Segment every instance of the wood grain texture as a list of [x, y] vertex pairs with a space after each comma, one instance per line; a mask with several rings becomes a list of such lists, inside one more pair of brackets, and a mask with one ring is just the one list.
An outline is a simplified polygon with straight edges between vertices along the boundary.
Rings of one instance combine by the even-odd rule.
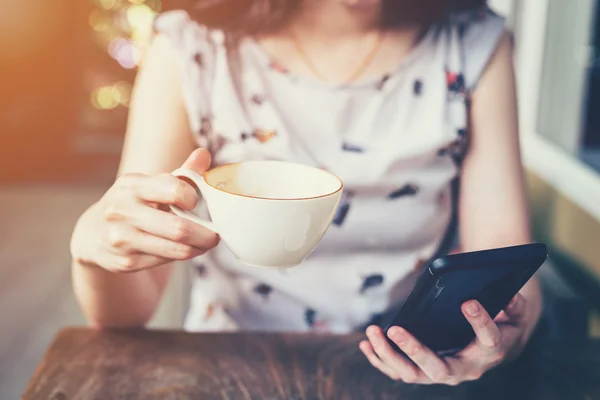
[[478, 381], [454, 387], [408, 385], [390, 380], [376, 371], [365, 361], [356, 346], [363, 335], [327, 336], [323, 335], [242, 333], [234, 334], [198, 334], [162, 331], [97, 331], [87, 328], [70, 328], [60, 332], [37, 369], [23, 396], [24, 400], [43, 399], [61, 400], [80, 399], [232, 399], [284, 399], [305, 400], [328, 399], [342, 400], [349, 399], [512, 399], [567, 399], [600, 398], [600, 342], [587, 343], [576, 350], [564, 351], [560, 354], [542, 349], [529, 349], [520, 360], [493, 370]]

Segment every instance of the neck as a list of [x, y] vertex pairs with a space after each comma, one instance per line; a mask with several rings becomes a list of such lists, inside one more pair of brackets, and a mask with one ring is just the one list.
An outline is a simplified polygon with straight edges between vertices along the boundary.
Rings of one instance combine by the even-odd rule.
[[340, 0], [301, 0], [299, 7], [294, 16], [290, 22], [290, 27], [300, 33], [306, 33], [324, 38], [329, 37], [356, 37], [380, 28], [381, 12], [381, 5], [379, 1], [351, 0], [344, 2]]

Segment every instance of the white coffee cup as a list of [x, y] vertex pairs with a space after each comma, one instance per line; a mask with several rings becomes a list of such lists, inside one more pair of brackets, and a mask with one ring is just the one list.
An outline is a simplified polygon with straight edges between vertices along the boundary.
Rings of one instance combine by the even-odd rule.
[[199, 190], [206, 203], [212, 221], [205, 220], [193, 213], [174, 207], [170, 207], [176, 215], [186, 218], [219, 234], [225, 244], [243, 264], [256, 267], [285, 268], [298, 265], [313, 251], [330, 225], [339, 204], [344, 183], [333, 174], [310, 166], [280, 161], [248, 161], [219, 166], [200, 175], [188, 169], [176, 169], [172, 175], [192, 181]]

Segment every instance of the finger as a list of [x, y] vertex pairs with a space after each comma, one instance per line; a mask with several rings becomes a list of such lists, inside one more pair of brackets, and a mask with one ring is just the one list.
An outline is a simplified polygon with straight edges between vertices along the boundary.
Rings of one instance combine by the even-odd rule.
[[527, 300], [518, 292], [507, 306], [504, 311], [508, 317], [512, 321], [519, 321], [524, 319], [527, 308]]
[[[204, 249], [199, 249], [185, 244], [172, 241], [144, 232], [129, 226], [118, 225], [109, 227], [106, 235], [106, 239], [108, 243], [108, 251], [119, 256], [129, 256], [137, 253], [148, 254], [173, 260], [184, 260], [189, 259], [204, 253]], [[129, 266], [124, 267], [129, 269]]]
[[198, 256], [204, 253], [205, 250], [196, 248], [186, 244], [176, 242], [138, 230], [137, 230], [130, 241], [130, 246], [134, 253], [139, 253], [148, 254], [172, 260], [187, 260]]
[[486, 349], [493, 350], [501, 343], [501, 333], [497, 326], [484, 308], [475, 300], [471, 300], [463, 303], [462, 308], [463, 313], [469, 323], [472, 327], [477, 337], [477, 342]]
[[94, 261], [96, 265], [102, 266], [102, 268], [115, 273], [125, 273], [134, 272], [163, 265], [172, 261], [173, 260], [146, 254], [137, 254], [133, 253], [127, 254], [122, 254], [112, 251], [103, 251], [100, 259]]
[[400, 378], [397, 375], [390, 367], [383, 363], [383, 361], [378, 358], [373, 349], [369, 341], [361, 341], [359, 344], [359, 348], [366, 357], [371, 364], [373, 366], [380, 371], [392, 379], [396, 380]]
[[159, 257], [147, 254], [132, 254], [130, 255], [113, 257], [113, 262], [106, 265], [111, 265], [107, 269], [113, 272], [122, 273], [133, 273], [167, 264], [168, 263], [173, 261], [172, 259], [168, 259], [163, 257]]
[[509, 323], [511, 319], [510, 318], [504, 310], [503, 310], [494, 318], [494, 322], [498, 325]]
[[211, 153], [207, 150], [203, 148], [200, 148], [193, 151], [188, 158], [181, 167], [192, 170], [197, 173], [201, 174], [208, 170], [211, 164]]
[[191, 210], [195, 208], [199, 200], [199, 196], [193, 186], [186, 182], [170, 174], [166, 173], [151, 177], [139, 175], [131, 176], [123, 176], [120, 180], [120, 185], [128, 191], [132, 191], [137, 198], [145, 202], [149, 202], [169, 205], [173, 205], [185, 210]]
[[130, 217], [132, 225], [144, 232], [167, 239], [174, 242], [186, 244], [202, 250], [207, 250], [216, 246], [219, 241], [219, 236], [215, 233], [191, 221], [160, 210], [149, 207], [137, 207]]
[[404, 329], [399, 327], [393, 327], [388, 331], [388, 335], [408, 357], [410, 357], [419, 368], [435, 383], [445, 383], [451, 381], [451, 375], [447, 364], [428, 348], [420, 343], [417, 339]]
[[398, 377], [405, 382], [410, 383], [415, 383], [427, 380], [422, 371], [419, 369], [407, 359], [394, 350], [387, 341], [381, 329], [376, 326], [370, 326], [366, 332], [374, 351], [381, 361], [393, 370]]
[[[193, 151], [185, 162], [183, 163], [182, 168], [189, 169], [199, 174], [203, 174], [207, 170], [209, 169], [211, 162], [211, 155], [209, 151], [203, 148], [200, 148]], [[197, 185], [190, 179], [186, 177], [179, 177], [179, 179], [187, 183], [197, 191]]]

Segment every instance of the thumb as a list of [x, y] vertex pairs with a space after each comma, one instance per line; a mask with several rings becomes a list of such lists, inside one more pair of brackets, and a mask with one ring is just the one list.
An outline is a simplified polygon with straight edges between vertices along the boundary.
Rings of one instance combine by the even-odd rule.
[[209, 151], [203, 148], [198, 149], [194, 150], [183, 164], [182, 167], [193, 171], [200, 174], [204, 173], [205, 171], [209, 169], [211, 162], [211, 155]]

